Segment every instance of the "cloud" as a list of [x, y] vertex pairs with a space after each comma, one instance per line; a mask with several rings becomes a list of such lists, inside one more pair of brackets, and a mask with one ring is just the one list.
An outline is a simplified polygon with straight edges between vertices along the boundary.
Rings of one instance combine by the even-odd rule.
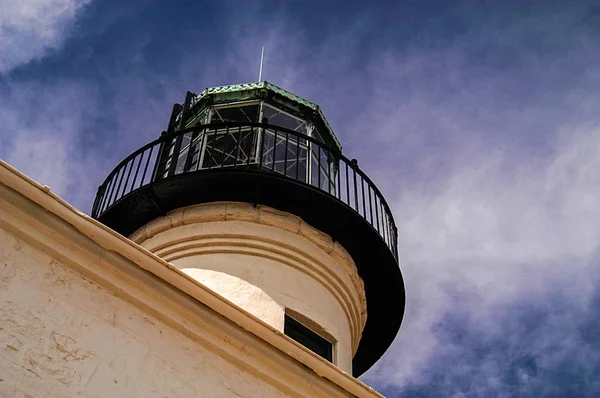
[[76, 81], [66, 80], [46, 84], [27, 82], [8, 82], [9, 89], [2, 99], [4, 105], [0, 111], [0, 123], [2, 130], [0, 137], [0, 156], [4, 160], [40, 183], [50, 186], [53, 191], [66, 198], [73, 204], [85, 210], [90, 206], [86, 203], [93, 194], [98, 181], [103, 177], [97, 172], [106, 166], [99, 147], [91, 148], [85, 143], [91, 139], [88, 122], [95, 119], [94, 111], [97, 107], [97, 95], [93, 87]]
[[[392, 396], [582, 396], [599, 388], [592, 376], [598, 373], [598, 318], [600, 215], [600, 118], [597, 114], [600, 77], [594, 67], [600, 60], [594, 46], [598, 36], [577, 19], [580, 11], [491, 17], [453, 32], [425, 35], [384, 47], [365, 38], [385, 25], [374, 11], [360, 19], [344, 18], [344, 29], [332, 29], [336, 34], [317, 34], [292, 23], [296, 18], [281, 10], [269, 15], [257, 8], [250, 13], [228, 14], [218, 21], [228, 31], [210, 39], [228, 50], [224, 56], [206, 53], [196, 39], [202, 34], [181, 35], [180, 46], [198, 49], [184, 53], [166, 57], [151, 29], [128, 32], [113, 46], [123, 46], [113, 60], [108, 54], [93, 60], [102, 76], [81, 82], [70, 76], [52, 82], [10, 81], [0, 109], [0, 156], [85, 211], [90, 209], [96, 186], [125, 155], [159, 135], [166, 123], [172, 103], [182, 101], [186, 90], [199, 92], [206, 86], [250, 81], [256, 78], [261, 45], [266, 45], [265, 78], [320, 104], [341, 140], [348, 158], [356, 157], [390, 201], [399, 227], [401, 264], [407, 287], [407, 312], [400, 334], [389, 352], [363, 379]], [[267, 27], [257, 25], [252, 17], [269, 22]], [[134, 12], [124, 25], [135, 26]], [[110, 30], [120, 25], [111, 18]], [[400, 35], [392, 29], [387, 36]]]
[[600, 368], [600, 348], [597, 341], [598, 331], [597, 326], [599, 295], [595, 295], [585, 309], [572, 302], [572, 294], [565, 294], [559, 289], [534, 299], [523, 297], [488, 309], [494, 312], [493, 323], [484, 323], [472, 316], [472, 306], [455, 305], [452, 312], [447, 313], [433, 328], [440, 343], [427, 367], [403, 386], [389, 384], [381, 389], [389, 396], [444, 397], [540, 397], [563, 397], [567, 396], [596, 397], [600, 391], [597, 375]]
[[51, 51], [59, 48], [63, 44], [69, 33], [70, 28], [74, 25], [77, 16], [83, 7], [92, 0], [24, 0], [20, 1], [0, 0], [0, 54], [0, 75], [7, 73], [19, 66], [43, 57]]
[[[559, 136], [560, 145], [551, 159], [536, 166], [534, 161], [523, 159], [517, 164], [506, 155], [486, 148], [462, 161], [463, 166], [452, 174], [435, 194], [415, 186], [393, 202], [399, 226], [401, 261], [406, 280], [408, 300], [406, 317], [400, 334], [393, 348], [371, 376], [378, 382], [400, 386], [420, 387], [432, 396], [454, 396], [448, 392], [453, 389], [458, 393], [472, 393], [476, 383], [487, 392], [473, 396], [492, 396], [499, 387], [493, 384], [494, 377], [510, 373], [523, 358], [532, 357], [539, 371], [532, 379], [552, 384], [547, 372], [566, 371], [568, 366], [598, 367], [598, 362], [577, 362], [577, 355], [587, 350], [600, 355], [600, 346], [592, 339], [578, 344], [578, 332], [598, 314], [591, 315], [597, 302], [600, 258], [600, 228], [595, 220], [600, 211], [600, 178], [595, 171], [600, 167], [600, 125]], [[526, 332], [520, 323], [537, 316], [542, 318]], [[516, 387], [508, 379], [496, 380], [507, 390]], [[461, 387], [456, 372], [465, 380], [471, 377], [471, 382]], [[490, 366], [499, 366], [498, 374], [487, 375]], [[441, 388], [436, 394], [424, 387], [428, 384]], [[562, 344], [570, 339], [570, 346], [571, 353]]]
[[[596, 396], [600, 389], [594, 378], [599, 368], [600, 347], [596, 327], [600, 271], [600, 227], [595, 220], [600, 212], [600, 178], [599, 174], [600, 120], [590, 109], [600, 104], [595, 92], [600, 86], [597, 74], [590, 68], [599, 58], [590, 48], [590, 33], [562, 28], [560, 42], [569, 42], [570, 48], [540, 49], [527, 47], [531, 33], [525, 21], [513, 21], [505, 36], [486, 31], [493, 40], [483, 43], [477, 30], [442, 49], [410, 49], [406, 54], [388, 53], [374, 60], [371, 68], [374, 99], [354, 121], [357, 127], [349, 142], [364, 143], [360, 151], [379, 154], [369, 164], [392, 205], [398, 223], [401, 264], [407, 287], [407, 311], [399, 336], [386, 356], [364, 379], [391, 396]], [[490, 68], [480, 57], [471, 58], [473, 47], [487, 46], [496, 52], [496, 37], [505, 37], [514, 50], [528, 55], [509, 68]], [[533, 31], [556, 19], [539, 19]], [[578, 81], [567, 80], [575, 74]]]

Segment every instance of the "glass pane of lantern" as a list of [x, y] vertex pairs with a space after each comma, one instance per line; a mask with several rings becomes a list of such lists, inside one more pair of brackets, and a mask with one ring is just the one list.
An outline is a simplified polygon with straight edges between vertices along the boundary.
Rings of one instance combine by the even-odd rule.
[[189, 151], [189, 144], [191, 140], [192, 132], [184, 134], [181, 138], [182, 140], [176, 167], [175, 174], [179, 174], [184, 171], [185, 165], [187, 160], [187, 156]]
[[324, 190], [332, 194], [335, 194], [335, 176], [336, 176], [333, 156], [327, 151], [315, 144], [311, 144], [311, 177], [310, 184]]
[[221, 130], [206, 132], [205, 143], [205, 150], [202, 167], [207, 168], [222, 167], [236, 165], [247, 164], [252, 161], [252, 155], [255, 138], [255, 133], [253, 128], [233, 128], [226, 130]]
[[208, 122], [208, 110], [206, 109], [199, 114], [195, 117], [194, 117], [192, 121], [188, 123], [186, 127], [191, 127], [191, 126], [207, 124]]
[[276, 126], [280, 126], [286, 128], [305, 134], [307, 133], [307, 126], [306, 121], [292, 116], [278, 109], [267, 104], [263, 103], [263, 118], [268, 118], [268, 123]]
[[199, 166], [199, 162], [202, 151], [202, 146], [204, 145], [204, 141], [205, 133], [203, 132], [199, 132], [194, 134], [190, 147], [191, 155], [190, 161], [188, 167], [185, 171], [198, 170]]
[[227, 122], [258, 122], [260, 109], [259, 103], [248, 105], [244, 105], [224, 107], [221, 108], [217, 107], [214, 108], [211, 120], [212, 123]]
[[262, 163], [264, 168], [280, 173], [298, 180], [304, 182], [306, 181], [307, 173], [307, 161], [308, 149], [306, 140], [300, 139], [293, 134], [271, 129], [266, 129], [263, 136], [262, 149]]

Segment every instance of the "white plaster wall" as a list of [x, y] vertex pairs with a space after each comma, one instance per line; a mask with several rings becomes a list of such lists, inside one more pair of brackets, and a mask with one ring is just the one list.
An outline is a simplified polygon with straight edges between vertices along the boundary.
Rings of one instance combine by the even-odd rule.
[[7, 397], [187, 397], [282, 397], [287, 395], [253, 375], [239, 368], [104, 288], [89, 281], [79, 274], [4, 231], [0, 231], [0, 397]]
[[[359, 342], [365, 318], [364, 293], [352, 259], [342, 247], [334, 245], [330, 237], [302, 222], [298, 217], [262, 206], [257, 209], [249, 204], [230, 202], [218, 202], [180, 209], [150, 223], [132, 236], [133, 240], [171, 263], [184, 272], [277, 329], [283, 332], [285, 308], [289, 308], [314, 322], [336, 340], [335, 363], [342, 369], [351, 374], [354, 350]], [[264, 213], [271, 218], [260, 218]]]
[[[237, 304], [263, 318], [267, 322], [273, 319], [277, 321], [273, 326], [283, 331], [284, 308], [289, 308], [305, 316], [318, 324], [322, 327], [337, 340], [337, 365], [350, 373], [352, 368], [351, 336], [348, 321], [339, 303], [325, 287], [305, 273], [290, 267], [282, 267], [280, 263], [273, 260], [239, 254], [204, 254], [206, 255], [183, 258], [173, 261], [174, 265], [192, 276], [198, 267], [220, 271], [230, 275], [235, 275], [239, 277], [240, 283], [234, 291], [240, 293], [244, 301], [238, 299]], [[221, 294], [235, 302], [238, 295], [231, 295], [229, 289], [224, 290], [219, 283], [221, 279], [217, 279], [207, 286], [212, 287], [217, 293]], [[258, 286], [262, 292], [253, 297], [245, 295], [246, 291], [242, 290], [246, 284]], [[269, 307], [263, 306], [262, 294], [272, 298], [275, 304]], [[252, 300], [255, 296], [260, 300]]]
[[284, 324], [284, 318], [285, 308], [278, 303], [277, 300], [270, 296], [265, 291], [246, 280], [233, 276], [228, 273], [207, 269], [197, 268], [197, 263], [190, 267], [186, 267], [180, 264], [181, 270], [199, 282], [260, 319], [279, 330], [283, 332]]

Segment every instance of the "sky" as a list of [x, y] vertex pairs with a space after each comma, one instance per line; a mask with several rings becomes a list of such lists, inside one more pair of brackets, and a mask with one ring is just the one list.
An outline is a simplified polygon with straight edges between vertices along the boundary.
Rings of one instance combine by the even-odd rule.
[[600, 389], [600, 99], [600, 3], [580, 1], [280, 1], [222, 1], [0, 0], [0, 158], [51, 189], [88, 214], [98, 185], [123, 157], [158, 136], [166, 126], [173, 102], [183, 102], [187, 90], [198, 93], [209, 86], [256, 81], [261, 47], [266, 46], [263, 78], [321, 105], [349, 158], [356, 158], [388, 199], [398, 225], [400, 261], [407, 292], [406, 313], [401, 330], [387, 354], [360, 379], [390, 397], [599, 397]]

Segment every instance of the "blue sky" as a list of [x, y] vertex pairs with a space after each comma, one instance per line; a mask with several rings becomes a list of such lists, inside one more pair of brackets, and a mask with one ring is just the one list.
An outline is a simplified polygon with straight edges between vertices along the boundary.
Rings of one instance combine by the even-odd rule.
[[321, 105], [350, 158], [356, 157], [389, 200], [398, 223], [401, 264], [407, 287], [407, 312], [399, 336], [384, 358], [361, 379], [390, 397], [600, 397], [600, 123], [600, 6], [597, 2], [507, 1], [412, 1], [334, 2], [182, 1], [24, 0], [19, 2], [0, 0], [0, 157], [53, 190], [80, 209], [89, 212], [97, 186], [119, 160], [163, 131], [173, 103], [183, 101], [186, 90], [197, 92], [208, 86], [256, 81], [261, 44], [266, 46], [264, 78]]

